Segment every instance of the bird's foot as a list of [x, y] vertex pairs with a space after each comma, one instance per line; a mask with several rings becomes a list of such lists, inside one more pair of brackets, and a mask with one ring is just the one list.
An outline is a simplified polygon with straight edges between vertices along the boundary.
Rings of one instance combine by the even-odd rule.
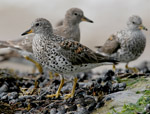
[[46, 95], [47, 98], [53, 98], [53, 97], [57, 98], [61, 95], [60, 92], [57, 91], [56, 94]]
[[20, 86], [20, 90], [23, 94], [24, 95], [31, 95], [33, 92], [33, 88], [31, 89], [25, 88], [21, 88]]
[[34, 88], [28, 88], [30, 89], [26, 88], [21, 88], [20, 86], [20, 91], [25, 95], [32, 95], [37, 89], [38, 83], [36, 79], [35, 83]]
[[66, 94], [64, 98], [65, 99], [73, 98], [74, 94], [72, 93], [68, 94]]

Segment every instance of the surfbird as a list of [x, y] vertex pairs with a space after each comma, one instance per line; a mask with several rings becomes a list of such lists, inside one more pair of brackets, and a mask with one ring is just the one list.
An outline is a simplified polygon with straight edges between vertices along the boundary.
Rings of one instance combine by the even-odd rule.
[[84, 16], [84, 14], [82, 10], [78, 8], [72, 8], [68, 10], [67, 11], [65, 17], [61, 26], [58, 26], [55, 30], [54, 28], [54, 33], [56, 34], [64, 37], [67, 38], [80, 42], [80, 30], [79, 26], [80, 22], [84, 21], [88, 22], [93, 23], [93, 21]]
[[[140, 30], [142, 29], [147, 31], [147, 28], [142, 25], [142, 20], [139, 16], [135, 15], [134, 15], [130, 17], [129, 18], [127, 22], [127, 28], [123, 30], [121, 30], [114, 34], [110, 36], [106, 42], [105, 42], [103, 46], [96, 46], [98, 53], [105, 54], [103, 55], [108, 55], [115, 58], [117, 60], [121, 62], [126, 63], [126, 69], [130, 69], [135, 72], [139, 71], [135, 68], [132, 68], [128, 67], [128, 63], [134, 60], [135, 60], [140, 57], [140, 56], [143, 52], [145, 48], [146, 42], [146, 38], [142, 31]], [[115, 70], [115, 65], [113, 65], [113, 69]]]
[[33, 38], [32, 47], [34, 56], [36, 59], [38, 63], [39, 63], [45, 68], [53, 72], [59, 73], [61, 78], [61, 82], [56, 94], [48, 95], [46, 96], [49, 97], [55, 97], [57, 98], [60, 94], [61, 89], [64, 83], [64, 77], [65, 75], [69, 75], [74, 77], [74, 82], [72, 90], [70, 94], [65, 95], [65, 99], [69, 98], [74, 96], [77, 79], [76, 74], [79, 72], [85, 71], [102, 65], [113, 64], [117, 62], [114, 59], [107, 56], [104, 56], [93, 51], [87, 47], [76, 41], [62, 37], [53, 33], [53, 29], [51, 23], [47, 20], [43, 18], [37, 18], [32, 24], [31, 28], [21, 35], [25, 35], [31, 33], [31, 32], [35, 34]]

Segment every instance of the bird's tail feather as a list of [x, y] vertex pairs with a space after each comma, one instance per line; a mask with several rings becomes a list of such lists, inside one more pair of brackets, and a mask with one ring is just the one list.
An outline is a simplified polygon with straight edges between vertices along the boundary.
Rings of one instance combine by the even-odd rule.
[[107, 56], [109, 55], [104, 55], [97, 53], [96, 52], [97, 59], [98, 57], [98, 61], [99, 63], [106, 62], [112, 64], [113, 63], [114, 64], [118, 64], [119, 61], [117, 60], [113, 57]]
[[108, 57], [107, 59], [100, 60], [100, 62], [106, 62], [110, 64], [110, 63], [117, 64], [119, 63], [119, 61], [112, 57]]

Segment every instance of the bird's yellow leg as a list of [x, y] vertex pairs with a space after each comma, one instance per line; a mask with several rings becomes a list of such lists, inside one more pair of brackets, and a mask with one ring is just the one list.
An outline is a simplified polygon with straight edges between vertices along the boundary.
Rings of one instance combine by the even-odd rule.
[[113, 66], [113, 70], [115, 73], [116, 68], [114, 63]]
[[56, 94], [49, 95], [45, 96], [51, 98], [53, 97], [58, 98], [60, 94], [61, 89], [63, 86], [64, 82], [64, 78], [62, 76], [61, 78], [61, 82], [57, 91]]
[[38, 83], [37, 78], [35, 81], [34, 88], [29, 88], [31, 89], [25, 88], [21, 88], [20, 86], [20, 91], [25, 95], [32, 95], [35, 91], [37, 89]]
[[23, 57], [27, 60], [32, 62], [33, 63], [34, 63], [38, 70], [42, 75], [43, 71], [43, 70], [40, 64], [35, 61], [27, 56]]
[[53, 74], [57, 77], [60, 75], [57, 73]]
[[70, 94], [66, 94], [65, 97], [65, 99], [72, 98], [74, 96], [75, 92], [75, 90], [77, 82], [77, 80], [78, 80], [75, 76], [73, 86], [72, 90]]
[[125, 68], [130, 70], [134, 73], [138, 73], [139, 71], [137, 68], [133, 67], [133, 68], [128, 66], [128, 62], [125, 66]]

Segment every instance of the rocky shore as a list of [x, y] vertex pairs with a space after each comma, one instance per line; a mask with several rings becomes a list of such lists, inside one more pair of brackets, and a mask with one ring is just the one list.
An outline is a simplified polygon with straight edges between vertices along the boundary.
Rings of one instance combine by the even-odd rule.
[[[60, 83], [59, 77], [53, 77], [53, 79], [50, 79], [47, 73], [41, 75], [39, 74], [35, 74], [23, 73], [18, 71], [14, 71], [9, 69], [0, 69], [0, 113], [11, 114], [25, 113], [27, 114], [31, 113], [56, 114], [84, 114], [97, 113], [101, 114], [103, 108], [111, 101], [116, 99], [122, 99], [118, 94], [120, 91], [119, 95], [123, 93], [124, 97], [130, 94], [132, 95], [131, 91], [127, 92], [129, 87], [134, 84], [136, 78], [140, 79], [141, 77], [145, 79], [150, 77], [150, 63], [144, 61], [139, 67], [139, 73], [135, 74], [128, 70], [117, 69], [116, 72], [109, 70], [105, 72], [98, 73], [94, 73], [91, 71], [78, 74], [78, 83], [76, 89], [74, 98], [69, 98], [71, 99], [64, 100], [64, 95], [70, 93], [72, 87], [72, 83], [71, 79], [64, 81], [66, 82], [63, 87], [61, 91], [61, 96], [58, 98], [46, 98], [46, 94], [52, 94], [56, 92]], [[36, 80], [38, 76], [38, 84], [37, 88], [31, 91], [34, 87], [35, 83], [35, 78]], [[112, 110], [107, 112], [103, 111], [103, 114], [112, 113]], [[139, 98], [143, 95], [139, 93], [137, 98]], [[147, 108], [150, 104], [146, 104]], [[117, 105], [117, 102], [113, 103]]]

